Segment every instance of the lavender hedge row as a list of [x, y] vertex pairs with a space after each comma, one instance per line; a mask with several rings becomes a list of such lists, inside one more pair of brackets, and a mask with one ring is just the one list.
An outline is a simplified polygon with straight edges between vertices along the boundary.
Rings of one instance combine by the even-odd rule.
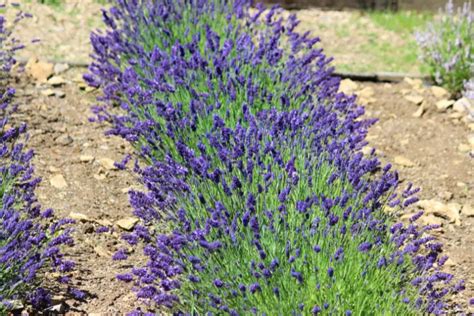
[[[117, 0], [103, 15], [108, 30], [91, 34], [94, 61], [85, 79], [93, 86], [103, 88], [102, 105], [95, 108], [97, 119], [113, 123], [109, 133], [122, 136], [133, 144], [139, 157], [134, 167], [147, 191], [131, 193], [131, 203], [143, 224], [124, 237], [132, 246], [144, 241], [147, 263], [117, 277], [126, 282], [134, 282], [138, 297], [175, 314], [290, 315], [329, 313], [350, 315], [383, 314], [407, 315], [425, 312], [440, 314], [446, 310], [445, 296], [462, 290], [464, 284], [451, 285], [452, 275], [439, 271], [447, 258], [441, 255], [441, 245], [426, 233], [437, 226], [420, 227], [416, 224], [417, 214], [406, 227], [383, 210], [389, 208], [402, 211], [416, 200], [417, 190], [409, 186], [400, 197], [394, 193], [398, 186], [398, 178], [389, 165], [382, 167], [374, 153], [367, 158], [361, 153], [368, 128], [374, 121], [361, 118], [365, 110], [356, 104], [354, 98], [338, 93], [339, 80], [333, 77], [329, 59], [316, 46], [318, 39], [294, 31], [298, 21], [294, 15], [284, 19], [277, 7], [265, 12], [262, 6], [252, 10], [248, 1], [190, 0], [131, 1]], [[126, 260], [127, 252], [122, 249], [113, 256], [117, 260]]]
[[[34, 170], [31, 163], [33, 152], [24, 148], [27, 140], [25, 124], [16, 125], [10, 122], [11, 114], [16, 110], [13, 101], [15, 90], [8, 87], [11, 67], [15, 64], [14, 55], [15, 51], [23, 47], [11, 37], [11, 28], [7, 26], [5, 18], [0, 15], [0, 151], [0, 314], [5, 314], [27, 302], [38, 308], [43, 307], [48, 304], [50, 295], [41, 282], [45, 272], [53, 270], [67, 273], [73, 266], [72, 262], [65, 260], [58, 247], [72, 242], [68, 229], [63, 226], [69, 222], [64, 220], [53, 223], [51, 219], [53, 211], [49, 209], [42, 212], [35, 196], [34, 191], [41, 179], [34, 177]], [[26, 16], [20, 12], [15, 23]], [[61, 281], [67, 281], [67, 277], [62, 273]]]
[[470, 93], [474, 93], [472, 89], [472, 83], [468, 83], [474, 76], [474, 12], [470, 1], [466, 1], [461, 7], [456, 8], [452, 0], [449, 0], [444, 10], [440, 10], [440, 17], [434, 21], [429, 23], [426, 28], [415, 35], [420, 48], [422, 61], [427, 65], [431, 76], [437, 84], [444, 86], [453, 94]]

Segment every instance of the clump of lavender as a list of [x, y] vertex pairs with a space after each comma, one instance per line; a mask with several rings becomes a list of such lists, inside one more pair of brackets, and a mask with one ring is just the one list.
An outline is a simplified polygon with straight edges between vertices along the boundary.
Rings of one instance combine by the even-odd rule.
[[440, 17], [432, 22], [430, 22], [425, 30], [416, 33], [416, 38], [419, 45], [423, 62], [427, 64], [431, 75], [437, 84], [444, 86], [451, 92], [455, 94], [459, 94], [463, 91], [465, 82], [474, 77], [474, 13], [470, 2], [466, 2], [462, 7], [455, 9], [452, 0], [449, 0], [444, 11], [440, 11]]
[[[126, 282], [134, 282], [138, 297], [177, 314], [283, 315], [338, 314], [389, 314], [410, 315], [425, 312], [439, 314], [447, 308], [443, 297], [462, 289], [462, 284], [450, 286], [453, 276], [439, 271], [446, 259], [440, 255], [441, 245], [426, 233], [434, 227], [418, 227], [415, 223], [420, 213], [406, 227], [381, 211], [387, 204], [402, 210], [416, 201], [416, 190], [410, 187], [399, 198], [393, 194], [398, 185], [398, 175], [388, 166], [382, 167], [376, 156], [364, 157], [361, 152], [367, 128], [374, 122], [360, 119], [365, 110], [354, 103], [354, 99], [338, 93], [339, 80], [331, 76], [330, 60], [315, 45], [319, 39], [293, 31], [298, 23], [295, 15], [284, 21], [276, 7], [267, 12], [261, 7], [251, 15], [248, 2], [208, 0], [119, 2], [103, 15], [108, 28], [107, 33], [93, 33], [94, 61], [85, 79], [92, 85], [104, 88], [103, 104], [95, 109], [98, 119], [113, 123], [110, 133], [122, 136], [133, 144], [144, 165], [134, 168], [146, 188], [146, 192], [131, 192], [131, 203], [144, 224], [124, 237], [132, 246], [143, 240], [147, 263], [117, 277]], [[117, 116], [109, 107], [118, 103], [124, 111]], [[128, 255], [122, 250], [113, 257], [123, 261]]]
[[[48, 302], [49, 296], [48, 292], [42, 287], [41, 278], [42, 273], [51, 269], [66, 273], [72, 269], [75, 264], [64, 259], [59, 247], [72, 242], [68, 229], [63, 226], [70, 221], [64, 219], [54, 223], [51, 222], [52, 210], [41, 211], [33, 191], [41, 180], [33, 176], [33, 168], [31, 164], [33, 152], [25, 149], [26, 129], [25, 125], [14, 126], [9, 124], [9, 116], [14, 109], [12, 102], [15, 90], [4, 85], [8, 82], [9, 72], [14, 62], [13, 53], [19, 46], [12, 47], [8, 45], [10, 32], [5, 26], [5, 19], [0, 16], [0, 48], [1, 72], [2, 76], [0, 98], [0, 314], [6, 313], [14, 306], [13, 302], [24, 300], [34, 305], [39, 306]], [[61, 281], [66, 281], [67, 277], [62, 273]]]
[[[12, 36], [12, 33], [15, 26], [17, 24], [26, 17], [30, 17], [32, 15], [19, 10], [16, 15], [15, 19], [12, 21], [11, 25], [7, 25], [7, 21], [3, 15], [0, 15], [0, 87], [2, 93], [4, 93], [10, 76], [10, 71], [12, 67], [15, 63], [15, 52], [25, 47], [17, 39]], [[0, 9], [4, 9], [7, 5], [5, 4], [0, 5]]]

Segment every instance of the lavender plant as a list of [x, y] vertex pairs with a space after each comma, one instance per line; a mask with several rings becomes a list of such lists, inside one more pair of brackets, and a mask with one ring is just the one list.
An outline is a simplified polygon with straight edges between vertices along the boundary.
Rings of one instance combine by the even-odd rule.
[[[55, 223], [51, 223], [52, 209], [42, 211], [33, 192], [41, 179], [34, 177], [31, 162], [34, 152], [25, 149], [26, 128], [24, 124], [19, 126], [9, 125], [9, 116], [15, 109], [12, 103], [15, 91], [5, 86], [8, 82], [9, 74], [11, 67], [14, 63], [13, 54], [19, 47], [16, 41], [10, 38], [11, 30], [5, 26], [5, 19], [1, 15], [0, 20], [0, 59], [2, 63], [0, 67], [1, 78], [0, 101], [0, 314], [4, 314], [14, 307], [14, 302], [25, 300], [36, 306], [40, 306], [48, 302], [49, 294], [43, 287], [41, 280], [42, 273], [51, 268], [66, 273], [73, 267], [73, 263], [64, 259], [59, 247], [72, 242], [69, 232], [64, 226], [69, 220], [61, 220]], [[66, 281], [67, 277], [62, 274], [62, 281]]]
[[[147, 264], [117, 278], [136, 284], [137, 296], [177, 314], [266, 314], [275, 315], [332, 313], [337, 314], [417, 314], [423, 311], [439, 314], [446, 308], [443, 296], [463, 289], [461, 284], [450, 286], [452, 276], [438, 271], [447, 258], [440, 256], [441, 246], [425, 234], [435, 226], [420, 228], [415, 223], [419, 213], [406, 228], [381, 210], [388, 205], [403, 209], [416, 201], [415, 190], [409, 187], [399, 199], [394, 193], [398, 183], [397, 175], [387, 166], [382, 168], [374, 154], [366, 158], [361, 153], [367, 129], [374, 121], [361, 119], [364, 110], [355, 104], [353, 98], [337, 93], [339, 80], [332, 77], [330, 61], [315, 45], [319, 39], [293, 31], [298, 22], [293, 15], [284, 21], [276, 7], [264, 14], [263, 6], [250, 15], [248, 2], [195, 0], [191, 1], [119, 1], [103, 16], [108, 28], [107, 33], [93, 33], [94, 61], [86, 78], [92, 86], [102, 86], [104, 103], [95, 109], [98, 119], [113, 123], [110, 133], [122, 136], [134, 145], [144, 167], [134, 167], [148, 191], [131, 193], [131, 203], [144, 224], [124, 237], [132, 245], [144, 240]], [[121, 250], [113, 257], [117, 260], [127, 259], [126, 251]], [[123, 110], [116, 113], [113, 104], [119, 104]]]
[[474, 12], [472, 9], [471, 2], [466, 2], [461, 8], [455, 9], [453, 2], [449, 0], [444, 11], [440, 11], [440, 16], [437, 20], [430, 22], [425, 30], [416, 33], [416, 37], [421, 51], [421, 58], [428, 67], [431, 75], [436, 83], [445, 87], [454, 94], [460, 94], [463, 90], [465, 82], [474, 77]]

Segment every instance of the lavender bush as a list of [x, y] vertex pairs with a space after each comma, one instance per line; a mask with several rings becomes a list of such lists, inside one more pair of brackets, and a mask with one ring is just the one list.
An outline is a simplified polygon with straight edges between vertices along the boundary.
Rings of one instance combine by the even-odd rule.
[[[52, 210], [41, 211], [33, 191], [41, 180], [34, 177], [31, 162], [34, 152], [25, 149], [26, 129], [25, 125], [14, 126], [9, 124], [9, 117], [14, 109], [12, 102], [15, 91], [7, 86], [11, 66], [14, 64], [13, 53], [20, 47], [15, 40], [11, 40], [11, 30], [5, 26], [5, 19], [0, 15], [0, 59], [1, 63], [0, 116], [0, 314], [6, 313], [15, 306], [14, 302], [25, 300], [38, 307], [48, 302], [49, 294], [42, 286], [41, 281], [42, 274], [52, 268], [61, 272], [67, 272], [73, 267], [73, 263], [64, 259], [59, 247], [72, 242], [68, 229], [63, 226], [70, 221], [64, 220], [55, 223], [51, 223]], [[67, 277], [63, 276], [61, 281], [66, 281]]]
[[[368, 127], [374, 122], [360, 118], [364, 109], [354, 104], [354, 98], [338, 93], [339, 80], [331, 76], [330, 60], [315, 45], [319, 39], [294, 32], [296, 17], [282, 18], [277, 7], [265, 12], [261, 6], [252, 14], [246, 1], [119, 1], [104, 16], [108, 32], [93, 34], [94, 62], [85, 78], [90, 84], [103, 89], [102, 105], [96, 108], [97, 118], [112, 123], [110, 133], [122, 136], [134, 145], [141, 160], [134, 167], [148, 191], [131, 193], [131, 202], [143, 224], [124, 237], [132, 245], [145, 241], [146, 264], [118, 277], [123, 281], [135, 283], [138, 297], [176, 314], [291, 315], [328, 313], [339, 314], [382, 314], [409, 315], [424, 312], [439, 314], [447, 308], [443, 298], [462, 289], [462, 283], [451, 286], [452, 275], [439, 271], [447, 258], [440, 255], [441, 245], [426, 233], [436, 226], [420, 227], [414, 223], [421, 214], [414, 216], [408, 226], [397, 223], [383, 209], [389, 206], [401, 211], [417, 200], [413, 195], [419, 190], [408, 187], [399, 198], [395, 193], [399, 180], [389, 165], [382, 167], [375, 154], [365, 158], [361, 152]], [[127, 251], [121, 250], [114, 255], [115, 260], [126, 260]], [[118, 104], [123, 109], [118, 112], [113, 106]]]
[[474, 13], [470, 2], [466, 2], [462, 8], [455, 9], [452, 0], [449, 0], [444, 11], [440, 11], [440, 16], [437, 20], [430, 22], [425, 30], [417, 33], [416, 36], [421, 52], [421, 59], [427, 64], [431, 75], [437, 84], [444, 86], [451, 92], [455, 94], [460, 94], [463, 90], [465, 82], [474, 77]]

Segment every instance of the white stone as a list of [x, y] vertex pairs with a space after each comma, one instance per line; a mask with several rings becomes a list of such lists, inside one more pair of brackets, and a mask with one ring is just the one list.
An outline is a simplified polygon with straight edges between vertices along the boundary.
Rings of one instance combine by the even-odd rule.
[[50, 184], [54, 187], [58, 189], [63, 189], [68, 187], [68, 185], [63, 175], [59, 174], [56, 174], [50, 178]]
[[118, 168], [114, 165], [115, 161], [109, 158], [102, 158], [97, 161], [106, 169], [109, 170], [115, 170]]
[[129, 217], [117, 221], [115, 224], [121, 228], [128, 231], [132, 230], [135, 225], [139, 222], [139, 219], [134, 217]]
[[438, 101], [436, 104], [437, 109], [442, 112], [446, 111], [448, 108], [452, 106], [455, 102], [454, 100], [450, 100], [445, 99]]
[[450, 96], [449, 95], [449, 93], [445, 88], [437, 86], [432, 86], [430, 89], [432, 94], [437, 98], [439, 99]]
[[397, 156], [393, 158], [395, 159], [394, 160], [395, 164], [406, 167], [412, 167], [416, 164], [407, 158], [403, 156]]
[[358, 84], [350, 79], [345, 79], [340, 82], [340, 84], [339, 91], [348, 95], [354, 94], [354, 93], [358, 87]]
[[405, 96], [405, 99], [412, 103], [416, 105], [420, 105], [423, 101], [425, 99], [421, 96], [412, 95], [409, 95]]

